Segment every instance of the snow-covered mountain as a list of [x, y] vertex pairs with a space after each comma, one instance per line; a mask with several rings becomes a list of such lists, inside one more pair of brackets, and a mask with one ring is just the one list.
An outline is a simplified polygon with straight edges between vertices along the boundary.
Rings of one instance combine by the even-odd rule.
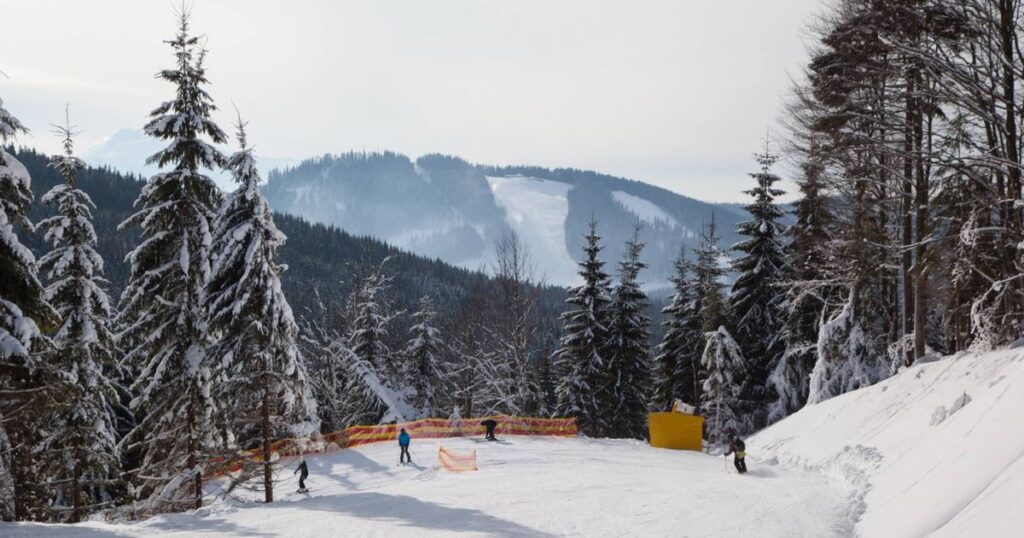
[[[104, 166], [127, 174], [129, 173], [149, 177], [157, 171], [157, 166], [144, 164], [147, 158], [166, 146], [166, 143], [133, 129], [121, 129], [97, 144], [87, 149], [83, 154], [84, 160], [94, 166]], [[296, 160], [267, 157], [260, 155], [257, 161], [261, 173], [265, 178], [271, 169], [280, 168], [295, 164]], [[213, 173], [213, 178], [222, 189], [233, 189], [229, 175], [222, 171]]]
[[335, 225], [351, 233], [373, 236], [402, 248], [471, 269], [490, 267], [494, 244], [509, 230], [515, 230], [527, 245], [539, 272], [552, 284], [569, 285], [578, 281], [576, 261], [581, 257], [582, 239], [591, 218], [596, 218], [606, 248], [603, 258], [609, 263], [607, 269], [613, 273], [635, 224], [642, 224], [641, 238], [647, 243], [643, 257], [650, 267], [642, 277], [650, 289], [665, 287], [681, 245], [695, 247], [701, 228], [715, 216], [724, 249], [736, 242], [735, 225], [745, 217], [741, 211], [695, 200], [648, 184], [587, 171], [530, 167], [491, 167], [471, 164], [454, 156], [426, 155], [414, 161], [403, 155], [387, 152], [328, 155], [271, 174], [264, 191], [273, 209], [318, 222]]

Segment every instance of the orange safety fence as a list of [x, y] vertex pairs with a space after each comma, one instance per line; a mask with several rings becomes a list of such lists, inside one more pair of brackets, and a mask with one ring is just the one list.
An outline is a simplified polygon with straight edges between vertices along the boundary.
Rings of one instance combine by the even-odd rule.
[[[358, 425], [322, 435], [314, 439], [281, 439], [271, 444], [271, 455], [276, 454], [281, 459], [291, 458], [313, 454], [327, 453], [371, 443], [395, 440], [401, 429], [405, 429], [413, 439], [462, 437], [484, 435], [486, 428], [479, 423], [484, 420], [490, 419], [497, 422], [496, 435], [563, 436], [571, 437], [577, 434], [576, 418], [543, 418], [496, 415], [469, 419], [439, 419], [429, 418], [409, 422], [373, 425]], [[213, 475], [238, 471], [246, 460], [256, 464], [262, 460], [262, 449], [252, 449]], [[223, 463], [224, 458], [213, 461], [215, 469]]]
[[449, 471], [457, 472], [474, 471], [478, 470], [477, 463], [476, 450], [466, 454], [458, 454], [439, 446], [438, 451], [438, 460], [442, 467]]

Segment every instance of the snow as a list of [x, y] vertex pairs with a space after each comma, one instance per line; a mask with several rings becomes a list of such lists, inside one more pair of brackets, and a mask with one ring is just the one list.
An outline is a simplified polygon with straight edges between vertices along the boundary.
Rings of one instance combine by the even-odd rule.
[[574, 187], [570, 184], [556, 181], [520, 176], [486, 177], [498, 205], [504, 209], [509, 226], [518, 233], [534, 260], [540, 261], [546, 269], [545, 278], [548, 283], [558, 285], [576, 285], [580, 283], [577, 264], [568, 252], [565, 234], [565, 225], [569, 209], [567, 194]]
[[653, 225], [660, 221], [673, 227], [679, 226], [678, 221], [658, 206], [646, 199], [621, 191], [614, 191], [611, 193], [613, 199], [644, 222]]
[[[269, 507], [255, 502], [261, 493], [235, 490], [248, 500], [215, 502], [196, 512], [162, 516], [131, 525], [90, 522], [73, 527], [29, 524], [12, 527], [25, 536], [55, 535], [67, 530], [135, 536], [155, 534], [170, 536], [370, 536], [734, 536], [841, 536], [846, 491], [829, 486], [823, 478], [804, 472], [751, 464], [749, 476], [736, 475], [724, 458], [691, 452], [653, 449], [640, 442], [562, 438], [502, 437], [496, 443], [471, 438], [412, 441], [413, 466], [396, 466], [398, 448], [392, 443], [379, 443], [308, 459], [310, 494], [294, 494], [297, 485], [292, 473], [297, 462], [291, 461], [280, 471], [275, 503]], [[479, 471], [454, 474], [437, 468], [438, 445], [456, 452], [476, 451]]]
[[1000, 536], [1018, 534], [1024, 523], [1020, 500], [1024, 494], [1024, 421], [1020, 420], [1024, 403], [1024, 350], [1014, 349], [983, 353], [961, 354], [905, 369], [895, 376], [869, 387], [850, 392], [807, 407], [747, 441], [749, 452], [821, 472], [855, 488], [855, 501], [861, 513], [855, 529], [860, 536]]

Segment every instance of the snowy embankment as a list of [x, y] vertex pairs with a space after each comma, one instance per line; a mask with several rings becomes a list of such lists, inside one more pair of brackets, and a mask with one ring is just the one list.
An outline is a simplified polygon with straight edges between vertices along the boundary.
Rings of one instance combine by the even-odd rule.
[[808, 407], [748, 440], [748, 450], [755, 458], [776, 458], [780, 463], [802, 466], [853, 487], [857, 535], [868, 537], [953, 536], [1018, 536], [1024, 526], [1024, 401], [1024, 348], [977, 354], [962, 354], [912, 367], [876, 385]]
[[[560, 438], [508, 437], [494, 443], [471, 438], [413, 441], [414, 466], [396, 466], [398, 450], [392, 443], [377, 443], [309, 459], [309, 495], [295, 494], [296, 483], [288, 467], [279, 474], [281, 498], [270, 506], [256, 502], [256, 492], [241, 492], [242, 498], [216, 502], [197, 512], [162, 516], [134, 524], [87, 523], [73, 526], [0, 524], [0, 535], [53, 536], [57, 535], [286, 536], [292, 537], [365, 536], [696, 536], [825, 537], [846, 535], [850, 528], [844, 527], [847, 493], [815, 474], [778, 467], [752, 465], [748, 476], [738, 476], [724, 458], [700, 453], [653, 449], [641, 442]], [[477, 450], [479, 471], [453, 474], [436, 467], [438, 443], [457, 451]]]

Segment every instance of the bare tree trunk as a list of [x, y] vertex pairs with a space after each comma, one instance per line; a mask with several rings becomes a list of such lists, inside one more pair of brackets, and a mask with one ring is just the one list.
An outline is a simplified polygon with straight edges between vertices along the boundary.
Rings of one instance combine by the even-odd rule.
[[267, 379], [267, 374], [263, 374], [262, 379], [261, 409], [262, 419], [261, 429], [262, 441], [262, 448], [263, 476], [265, 496], [265, 502], [269, 503], [273, 502], [273, 482], [271, 456], [271, 438], [270, 409], [270, 397]]

